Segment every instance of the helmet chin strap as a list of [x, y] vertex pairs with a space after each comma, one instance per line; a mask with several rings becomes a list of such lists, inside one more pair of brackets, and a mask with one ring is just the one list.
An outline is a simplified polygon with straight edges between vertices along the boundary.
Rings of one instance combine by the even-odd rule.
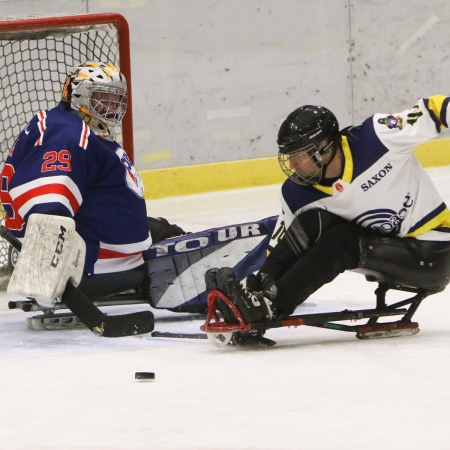
[[330, 160], [326, 164], [322, 162], [323, 166], [322, 167], [322, 172], [319, 183], [320, 183], [325, 179], [326, 179], [325, 175], [328, 167], [333, 161], [338, 153], [339, 146], [340, 145], [336, 144], [332, 146], [332, 154]]

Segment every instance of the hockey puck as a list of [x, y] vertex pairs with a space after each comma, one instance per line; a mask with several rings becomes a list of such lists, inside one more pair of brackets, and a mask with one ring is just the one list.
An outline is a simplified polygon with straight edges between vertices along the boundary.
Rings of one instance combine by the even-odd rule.
[[135, 375], [135, 379], [138, 380], [154, 380], [155, 378], [155, 373], [151, 372], [136, 372]]

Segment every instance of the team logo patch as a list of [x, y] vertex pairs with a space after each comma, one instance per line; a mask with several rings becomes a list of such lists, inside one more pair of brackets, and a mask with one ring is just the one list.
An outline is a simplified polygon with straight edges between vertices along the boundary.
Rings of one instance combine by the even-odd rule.
[[125, 180], [128, 187], [134, 194], [140, 198], [144, 198], [144, 185], [136, 169], [133, 165], [131, 161], [126, 153], [122, 148], [117, 148], [116, 152], [122, 164], [125, 169]]
[[385, 209], [368, 211], [364, 214], [354, 220], [354, 223], [359, 226], [373, 230], [385, 234], [390, 234], [394, 235], [399, 233], [403, 219], [403, 218], [393, 210]]
[[384, 234], [395, 235], [399, 233], [403, 222], [408, 212], [409, 208], [411, 208], [414, 202], [411, 198], [409, 194], [407, 194], [401, 209], [397, 212], [390, 209], [376, 209], [367, 211], [356, 218], [352, 221], [355, 225], [374, 230]]
[[392, 129], [397, 128], [402, 131], [403, 124], [403, 120], [402, 118], [398, 116], [396, 117], [392, 115], [390, 115], [383, 118], [378, 119], [378, 123], [386, 125], [389, 129]]

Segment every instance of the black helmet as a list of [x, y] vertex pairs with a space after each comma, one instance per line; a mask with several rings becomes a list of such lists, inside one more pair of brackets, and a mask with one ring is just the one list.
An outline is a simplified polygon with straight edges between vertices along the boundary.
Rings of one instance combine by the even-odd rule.
[[[299, 184], [317, 184], [322, 178], [324, 166], [321, 155], [325, 154], [332, 150], [336, 153], [336, 144], [340, 135], [338, 122], [334, 114], [325, 107], [319, 106], [305, 105], [295, 110], [285, 119], [280, 128], [278, 136], [279, 156], [279, 160], [282, 170], [294, 181]], [[300, 167], [306, 172], [300, 174], [297, 166], [297, 171], [292, 167], [293, 163], [293, 158], [301, 153], [305, 153], [302, 159], [309, 156], [308, 168]], [[314, 164], [311, 169], [311, 162]]]

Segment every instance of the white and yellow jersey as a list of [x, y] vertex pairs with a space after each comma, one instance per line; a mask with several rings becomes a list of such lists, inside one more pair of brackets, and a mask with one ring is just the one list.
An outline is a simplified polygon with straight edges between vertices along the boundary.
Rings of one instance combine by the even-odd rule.
[[[450, 240], [450, 212], [428, 175], [413, 153], [414, 148], [422, 142], [438, 136], [442, 128], [448, 127], [449, 107], [450, 97], [438, 95], [419, 100], [413, 108], [400, 113], [388, 114], [376, 114], [359, 125], [343, 131], [342, 146], [345, 160], [342, 177], [329, 187], [320, 185], [312, 186], [302, 186], [288, 179], [283, 185], [281, 194], [282, 212], [279, 219], [288, 228], [295, 216], [309, 209], [318, 208], [324, 209], [341, 217], [356, 225], [393, 236], [404, 237], [411, 237], [424, 240]], [[277, 244], [274, 235], [272, 245]]]

